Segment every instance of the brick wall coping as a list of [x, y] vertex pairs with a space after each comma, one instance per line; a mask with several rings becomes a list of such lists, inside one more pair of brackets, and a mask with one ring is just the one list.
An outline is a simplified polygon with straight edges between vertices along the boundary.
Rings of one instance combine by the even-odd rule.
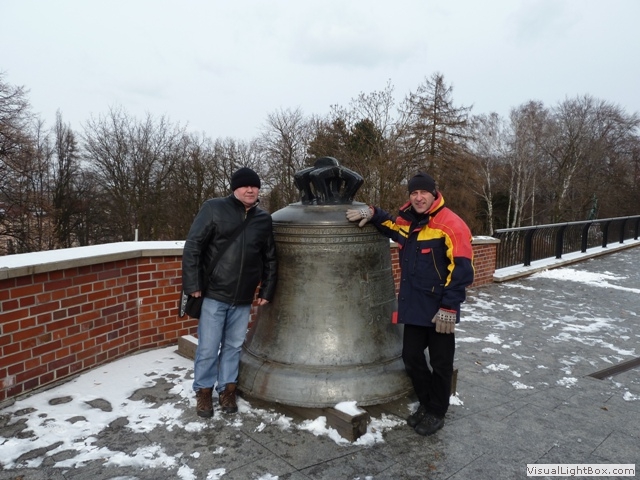
[[53, 271], [98, 264], [126, 259], [146, 257], [171, 256], [181, 256], [185, 241], [149, 241], [147, 242], [123, 242], [98, 245], [10, 255], [0, 257], [0, 280]]
[[488, 236], [474, 236], [472, 239], [472, 245], [479, 245], [496, 244], [500, 243], [500, 240], [496, 238]]
[[[125, 259], [174, 255], [181, 256], [185, 241], [132, 241], [89, 246], [0, 256], [0, 280], [47, 272], [103, 263]], [[499, 243], [498, 238], [478, 236], [473, 238], [473, 245], [478, 245]], [[396, 242], [391, 242], [391, 246], [397, 246]]]

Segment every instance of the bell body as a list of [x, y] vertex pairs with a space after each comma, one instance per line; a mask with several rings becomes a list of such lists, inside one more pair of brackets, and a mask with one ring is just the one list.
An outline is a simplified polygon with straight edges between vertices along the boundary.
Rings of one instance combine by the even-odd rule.
[[278, 286], [272, 303], [260, 308], [254, 325], [246, 339], [240, 359], [239, 388], [251, 396], [268, 401], [303, 407], [329, 407], [343, 401], [355, 401], [360, 405], [380, 404], [402, 397], [412, 389], [401, 358], [402, 340], [402, 326], [390, 323], [396, 302], [388, 238], [382, 237], [372, 225], [361, 228], [345, 219], [346, 209], [366, 205], [356, 202], [348, 205], [305, 205], [296, 202], [272, 214], [278, 261]]

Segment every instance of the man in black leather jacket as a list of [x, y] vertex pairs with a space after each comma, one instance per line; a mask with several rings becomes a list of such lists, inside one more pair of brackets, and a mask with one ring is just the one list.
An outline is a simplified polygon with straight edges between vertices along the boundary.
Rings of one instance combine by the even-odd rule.
[[[206, 201], [193, 221], [185, 243], [182, 261], [182, 283], [184, 291], [195, 297], [204, 296], [201, 314], [198, 324], [198, 344], [195, 357], [193, 386], [197, 399], [197, 415], [210, 418], [213, 414], [213, 387], [218, 392], [221, 409], [226, 413], [237, 413], [236, 392], [240, 353], [250, 318], [250, 310], [258, 287], [258, 305], [264, 305], [272, 300], [277, 280], [277, 262], [271, 215], [258, 207], [259, 199], [260, 179], [255, 171], [245, 167], [236, 171], [231, 178], [232, 194], [227, 197], [214, 198]], [[222, 254], [208, 278], [203, 278], [211, 261], [246, 218], [246, 225]]]

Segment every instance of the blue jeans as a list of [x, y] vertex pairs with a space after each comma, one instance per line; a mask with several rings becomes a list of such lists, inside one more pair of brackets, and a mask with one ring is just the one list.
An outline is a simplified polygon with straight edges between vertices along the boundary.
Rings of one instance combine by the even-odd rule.
[[193, 391], [197, 391], [202, 388], [212, 388], [217, 384], [216, 389], [220, 394], [228, 383], [237, 383], [241, 349], [249, 325], [251, 305], [232, 305], [209, 298], [204, 298], [197, 331], [198, 343], [195, 355]]

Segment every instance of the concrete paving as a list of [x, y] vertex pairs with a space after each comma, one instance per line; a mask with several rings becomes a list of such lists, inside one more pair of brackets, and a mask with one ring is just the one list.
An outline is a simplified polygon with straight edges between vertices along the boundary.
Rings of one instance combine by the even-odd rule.
[[[199, 419], [183, 399], [170, 392], [172, 385], [158, 381], [154, 387], [135, 392], [137, 396], [184, 409], [185, 422], [207, 422], [207, 428], [196, 433], [181, 429], [157, 428], [147, 434], [133, 433], [126, 425], [113, 424], [99, 434], [94, 445], [127, 452], [152, 444], [162, 445], [169, 456], [183, 451], [191, 473], [187, 475], [174, 468], [105, 467], [103, 460], [94, 460], [79, 468], [59, 468], [54, 465], [63, 458], [48, 457], [38, 468], [0, 469], [0, 480], [61, 479], [215, 479], [372, 479], [526, 479], [526, 464], [640, 464], [640, 366], [600, 380], [589, 375], [640, 355], [640, 248], [636, 247], [562, 268], [566, 277], [538, 275], [471, 290], [457, 334], [457, 397], [462, 404], [451, 406], [444, 428], [431, 437], [421, 437], [403, 422], [416, 400], [411, 396], [389, 404], [367, 408], [374, 419], [386, 416], [399, 420], [395, 426], [384, 431], [383, 440], [369, 445], [339, 444], [330, 438], [299, 429], [260, 428], [261, 418], [240, 413], [236, 422], [218, 414], [211, 420]], [[27, 434], [18, 423], [0, 410], [0, 436], [6, 439]], [[247, 399], [253, 407], [286, 414], [295, 425], [305, 419], [286, 407]], [[31, 452], [32, 459], [45, 452]]]

